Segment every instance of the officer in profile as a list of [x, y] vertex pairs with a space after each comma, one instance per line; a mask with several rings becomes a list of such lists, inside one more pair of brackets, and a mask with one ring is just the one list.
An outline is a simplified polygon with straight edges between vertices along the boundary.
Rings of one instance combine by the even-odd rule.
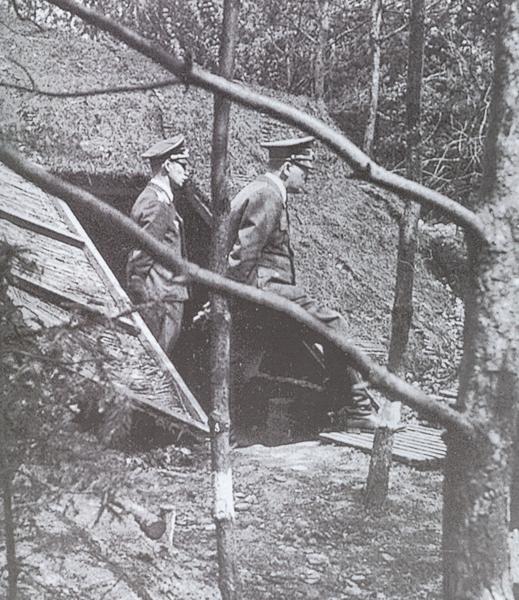
[[[315, 157], [312, 147], [315, 138], [307, 137], [281, 140], [260, 144], [268, 150], [269, 158], [267, 173], [261, 175], [239, 192], [232, 202], [227, 277], [277, 294], [295, 302], [327, 326], [349, 338], [348, 323], [341, 314], [324, 306], [306, 294], [305, 290], [296, 284], [293, 252], [290, 244], [289, 215], [287, 205], [288, 194], [301, 193], [313, 168]], [[332, 401], [333, 406], [341, 406], [348, 428], [374, 429], [377, 425], [377, 419], [367, 387], [358, 373], [348, 366], [342, 354], [331, 346], [325, 348], [325, 358], [329, 375], [329, 392], [336, 397]], [[254, 343], [233, 345], [233, 374], [237, 379], [233, 394], [239, 396], [239, 389], [247, 375], [254, 350]]]
[[[188, 177], [188, 165], [189, 153], [185, 145], [185, 139], [181, 134], [155, 143], [141, 156], [150, 161], [152, 177], [149, 183], [137, 199], [131, 211], [131, 217], [135, 223], [159, 241], [168, 245], [173, 253], [180, 257], [186, 257], [183, 223], [175, 204], [175, 197], [178, 191], [182, 189]], [[133, 302], [143, 306], [139, 309], [144, 320], [164, 351], [170, 354], [181, 332], [184, 304], [189, 296], [187, 285], [143, 249], [133, 249], [129, 256], [126, 269], [128, 293]]]

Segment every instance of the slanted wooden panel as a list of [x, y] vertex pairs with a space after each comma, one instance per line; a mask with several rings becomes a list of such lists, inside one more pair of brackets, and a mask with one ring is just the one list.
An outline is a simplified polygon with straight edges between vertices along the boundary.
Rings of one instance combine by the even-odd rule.
[[27, 269], [19, 265], [15, 266], [14, 274], [47, 288], [60, 290], [69, 298], [99, 306], [104, 305], [108, 311], [113, 311], [117, 305], [116, 300], [108, 291], [105, 284], [93, 268], [84, 250], [66, 243], [29, 230], [4, 219], [1, 224], [2, 237], [9, 243], [21, 247], [24, 251], [23, 257], [28, 260], [34, 261], [35, 269]]
[[0, 205], [0, 218], [4, 219], [31, 231], [39, 233], [57, 240], [63, 241], [68, 244], [82, 248], [84, 245], [84, 241], [70, 232], [65, 231], [61, 228], [47, 223], [38, 222], [20, 212], [15, 209], [4, 210]]
[[[443, 431], [429, 427], [418, 425], [407, 425], [405, 430], [394, 433], [393, 456], [397, 461], [419, 467], [435, 468], [441, 466], [446, 454], [446, 446], [442, 439]], [[320, 433], [320, 439], [326, 442], [353, 447], [370, 453], [373, 446], [374, 433], [364, 432], [360, 433], [338, 432]]]
[[[88, 236], [72, 212], [64, 202], [49, 195], [0, 164], [0, 235], [10, 243], [25, 249], [24, 258], [34, 262], [36, 269], [27, 269], [20, 263], [15, 266], [14, 281], [8, 292], [16, 305], [20, 306], [27, 321], [35, 329], [69, 323], [77, 309], [90, 310], [108, 316], [114, 316], [132, 307], [128, 297]], [[97, 375], [94, 360], [102, 354], [104, 373], [118, 391], [126, 395], [137, 405], [201, 430], [208, 431], [206, 415], [139, 315], [134, 313], [124, 317], [124, 326], [105, 327], [101, 322], [93, 322], [86, 327], [75, 330], [66, 343], [71, 355], [82, 358], [78, 371], [84, 377], [96, 379]]]
[[0, 208], [8, 212], [25, 218], [32, 221], [53, 227], [59, 230], [73, 234], [75, 230], [72, 225], [65, 220], [56, 204], [48, 200], [49, 196], [37, 187], [6, 167], [1, 167], [0, 172]]

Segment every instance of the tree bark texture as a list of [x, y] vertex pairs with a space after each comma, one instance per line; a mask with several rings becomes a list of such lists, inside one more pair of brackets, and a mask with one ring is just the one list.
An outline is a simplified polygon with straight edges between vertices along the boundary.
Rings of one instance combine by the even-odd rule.
[[5, 545], [8, 579], [8, 600], [16, 600], [17, 596], [18, 566], [16, 554], [14, 519], [12, 508], [12, 493], [11, 478], [9, 474], [3, 474], [0, 478], [2, 489], [4, 516]]
[[381, 421], [380, 425], [375, 431], [364, 499], [364, 504], [369, 510], [376, 511], [382, 509], [386, 500], [389, 488], [390, 473], [392, 460], [393, 438], [394, 433], [400, 421], [400, 410], [401, 406], [400, 402], [396, 402], [386, 401], [382, 408], [380, 417]]
[[7, 441], [5, 418], [2, 407], [0, 407], [0, 482], [3, 506], [4, 520], [5, 546], [6, 560], [8, 583], [8, 600], [16, 600], [17, 596], [18, 570], [18, 563], [16, 555], [16, 544], [14, 518], [12, 507], [12, 469], [8, 462]]
[[490, 245], [483, 245], [469, 238], [470, 279], [467, 289], [465, 307], [464, 353], [461, 370], [458, 409], [466, 411], [478, 426], [480, 439], [469, 443], [458, 435], [449, 434], [444, 486], [443, 560], [444, 564], [444, 597], [448, 600], [513, 599], [508, 548], [508, 532], [510, 481], [513, 459], [513, 443], [518, 410], [519, 386], [519, 327], [517, 321], [517, 307], [519, 303], [519, 56], [519, 3], [515, 0], [503, 0], [500, 4], [500, 28], [496, 51], [496, 66], [490, 124], [486, 144], [485, 170], [479, 200], [479, 215], [492, 237]]
[[[227, 300], [223, 295], [211, 293], [211, 332], [210, 375], [212, 410], [210, 421], [212, 435], [211, 439], [214, 504], [214, 516], [216, 527], [219, 574], [219, 587], [223, 600], [234, 600], [239, 597], [239, 587], [234, 538], [234, 512], [229, 438], [230, 424], [229, 393], [230, 371], [230, 314]], [[210, 267], [215, 273], [226, 274], [230, 203], [227, 177], [229, 124], [231, 102], [224, 97], [215, 93], [212, 151], [211, 161], [212, 209], [213, 217]], [[220, 75], [228, 79], [233, 78], [237, 26], [241, 0], [224, 0], [223, 18], [219, 54]]]
[[382, 0], [371, 0], [371, 15], [370, 42], [372, 57], [371, 89], [370, 94], [370, 101], [368, 118], [365, 132], [363, 148], [365, 153], [369, 156], [372, 156], [377, 118], [380, 84], [381, 43], [380, 38], [383, 11]]
[[365, 494], [365, 507], [371, 510], [380, 510], [383, 506], [387, 497], [389, 485], [389, 476], [391, 467], [393, 438], [393, 431], [387, 427], [379, 427], [376, 431], [374, 439]]
[[329, 20], [329, 0], [315, 0], [317, 15], [319, 23], [319, 30], [317, 44], [314, 67], [314, 82], [315, 98], [319, 101], [324, 99], [325, 89], [325, 55], [329, 34], [330, 23]]
[[[413, 313], [413, 295], [415, 258], [417, 243], [417, 230], [420, 208], [416, 203], [408, 202], [400, 222], [394, 304], [393, 303], [391, 338], [388, 362], [389, 369], [396, 373], [400, 372], [408, 341]], [[420, 183], [422, 178], [421, 159], [421, 96], [423, 65], [424, 27], [424, 0], [411, 0], [408, 59], [406, 106], [407, 136], [406, 162], [407, 178]]]

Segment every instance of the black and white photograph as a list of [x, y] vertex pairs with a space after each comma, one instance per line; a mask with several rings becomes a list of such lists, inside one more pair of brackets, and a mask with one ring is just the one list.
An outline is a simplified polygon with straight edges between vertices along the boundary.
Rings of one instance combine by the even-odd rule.
[[0, 597], [9, 600], [519, 600], [519, 0], [0, 0]]

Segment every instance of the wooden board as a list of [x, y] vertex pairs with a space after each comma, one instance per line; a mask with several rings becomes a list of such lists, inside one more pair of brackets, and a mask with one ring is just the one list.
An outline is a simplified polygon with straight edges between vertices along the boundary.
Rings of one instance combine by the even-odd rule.
[[[446, 446], [442, 439], [443, 430], [414, 424], [407, 425], [405, 430], [394, 433], [393, 454], [394, 459], [400, 462], [423, 468], [439, 468], [446, 457]], [[373, 443], [374, 433], [327, 432], [319, 434], [320, 439], [325, 442], [354, 447], [371, 454]]]

